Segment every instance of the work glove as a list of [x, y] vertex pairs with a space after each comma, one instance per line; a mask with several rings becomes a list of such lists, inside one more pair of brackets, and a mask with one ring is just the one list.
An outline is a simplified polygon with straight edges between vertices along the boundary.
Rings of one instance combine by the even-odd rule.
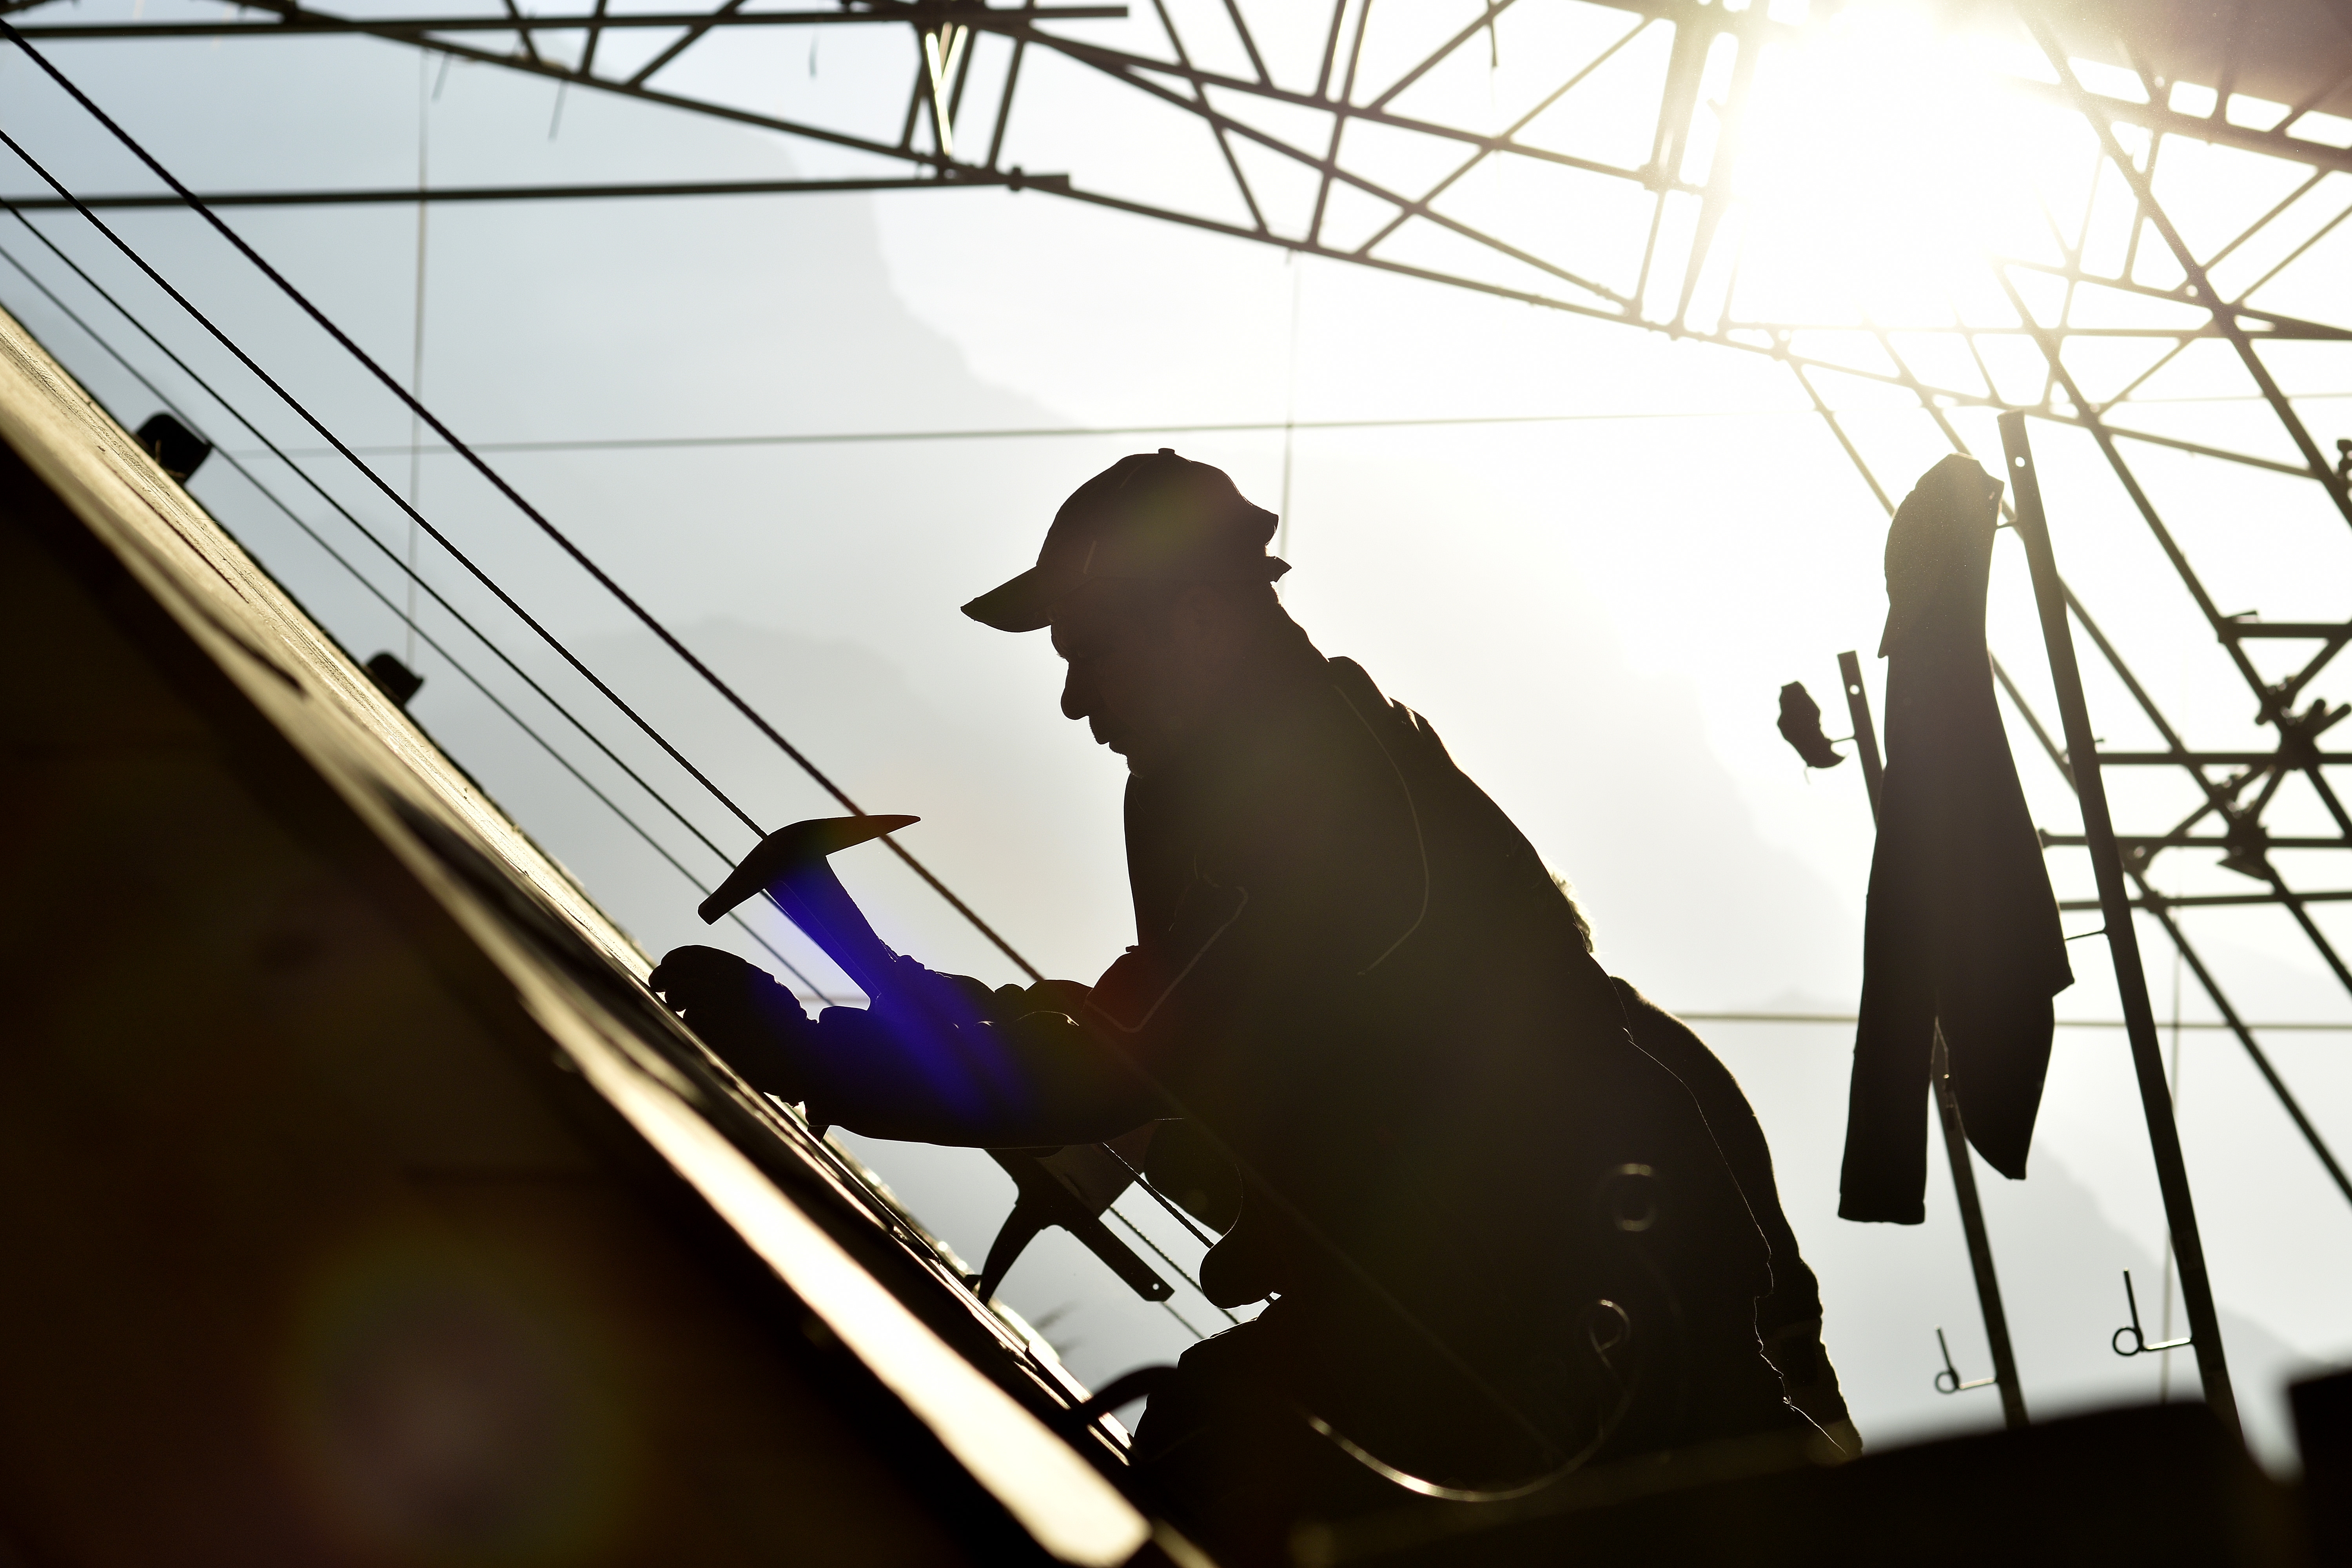
[[816, 1027], [792, 993], [760, 969], [732, 953], [705, 946], [685, 946], [668, 952], [647, 982], [694, 1032], [752, 1087], [793, 1104], [806, 1100], [813, 1086], [813, 1059], [819, 1048]]

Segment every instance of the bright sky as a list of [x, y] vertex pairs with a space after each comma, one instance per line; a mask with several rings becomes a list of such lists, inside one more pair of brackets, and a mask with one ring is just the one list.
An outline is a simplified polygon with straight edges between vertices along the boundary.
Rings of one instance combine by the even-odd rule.
[[[1058, 499], [1119, 454], [1165, 444], [1227, 468], [1256, 500], [1287, 509], [1288, 604], [1312, 634], [1423, 712], [1579, 891], [1612, 968], [1680, 1009], [1852, 1012], [1872, 832], [1856, 771], [1808, 774], [1772, 731], [1779, 686], [1801, 679], [1836, 716], [1836, 654], [1860, 649], [1875, 695], [1885, 514], [1790, 374], [1771, 363], [1058, 201], [986, 192], [436, 208], [426, 233], [425, 398], [472, 441], [1301, 422], [1288, 446], [1280, 431], [496, 453], [493, 461], [870, 808], [922, 814], [906, 841], [1050, 973], [1090, 977], [1129, 941], [1115, 764], [1057, 716], [1051, 650], [976, 628], [954, 606], [1026, 563]], [[1974, 252], [2054, 256], [2042, 214], [2128, 234], [2078, 127], [1990, 92], [2008, 45], [1937, 38], [1906, 11], [1862, 5], [1817, 57], [1772, 63], [1738, 179], [1755, 205], [1735, 313], [1759, 320], [2013, 322]], [[846, 155], [582, 92], [553, 135], [551, 85], [474, 66], [436, 79], [390, 44], [58, 45], [63, 65], [198, 189], [413, 184], [423, 121], [434, 183], [782, 176], [847, 172]], [[1940, 1158], [1924, 1227], [1854, 1227], [1833, 1218], [1850, 1028], [1708, 1024], [1772, 1134], [1786, 1202], [1829, 1300], [1828, 1341], [1866, 1437], [1884, 1442], [1997, 1421], [1991, 1393], [1937, 1396], [1936, 1327], [1970, 1377], [1990, 1368]], [[2110, 1354], [2127, 1267], [2156, 1331], [2163, 1224], [2119, 1031], [2062, 1033], [2029, 1183], [1980, 1172], [2029, 1399], [2038, 1414], [2158, 1394], [2160, 1368]], [[2242, 1401], [2266, 1454], [2286, 1453], [2280, 1384], [2297, 1367], [2351, 1357], [2352, 1215], [2226, 1035], [2185, 1033], [2180, 1118]], [[419, 463], [423, 506], [769, 826], [828, 805], [443, 457]], [[2195, 744], [2260, 745], [2247, 698], [2088, 442], [2037, 425], [2061, 566]], [[654, 951], [704, 938], [690, 888], [425, 647], [416, 715]], [[2347, 534], [2309, 487], [2153, 449], [2133, 455], [2227, 610], [2341, 619]], [[239, 211], [233, 222], [404, 377], [416, 348], [414, 209]], [[180, 215], [126, 214], [117, 226], [355, 442], [399, 448], [409, 424]], [[1038, 66], [1006, 157], [1105, 186], [1224, 201], [1183, 126], [1075, 72]], [[1180, 1351], [1191, 1335], [1066, 1241], [1047, 1238], [1005, 1291], [1094, 1381]], [[2192, 925], [2248, 1017], [2342, 1021], [2352, 1005], [2279, 911], [2221, 911]], [[398, 623], [217, 461], [194, 488], [356, 652], [410, 648]], [[903, 92], [908, 39], [873, 26], [749, 43], [719, 66], [791, 104]], [[983, 1253], [1011, 1188], [977, 1153], [865, 1145], [873, 1164], [968, 1258]], [[1555, 49], [1589, 47], [1562, 0], [1443, 81], [1418, 111], [1508, 121]], [[142, 189], [129, 163], [11, 57], [0, 63], [0, 122], [80, 189]], [[842, 863], [887, 938], [940, 965], [1005, 979], [1010, 968], [876, 850]], [[2282, 444], [2201, 348], [2151, 380], [2140, 426], [2267, 452]], [[2289, 194], [2257, 160], [2168, 143], [2159, 184], [2201, 246]], [[719, 866], [429, 605], [423, 623], [704, 878]], [[1895, 496], [1948, 447], [1916, 408], [1849, 378], [1827, 384]], [[2278, 1064], [2338, 1148], [2352, 1148], [2352, 1038], [2289, 1033], [2272, 1041]], [[0, 297], [131, 424], [155, 403], [5, 264]], [[2020, 553], [2005, 535], [1995, 562], [1994, 647], [2044, 715], [2055, 719]], [[78, 224], [40, 226], [208, 374], [221, 357]], [[747, 839], [603, 710], [590, 721], [730, 854]], [[144, 369], [159, 359], [16, 227], [0, 241]], [[2273, 359], [2331, 443], [2352, 366], [2284, 344]], [[1604, 150], [1644, 88], [1632, 68], [1555, 128], [1563, 143]], [[2117, 1017], [2104, 943], [2081, 941], [2063, 1016]], [[1474, 195], [1500, 223], [1588, 210], [1502, 179]], [[2011, 722], [2038, 821], [2075, 828], [2063, 786]], [[2112, 785], [2128, 821], [2168, 825], [2181, 786], [2132, 776]], [[2347, 226], [2258, 302], [2322, 314], [2299, 278], [2346, 262]], [[2094, 719], [2115, 744], [2147, 741], [2118, 685], [2093, 672]], [[322, 464], [323, 481], [398, 552], [408, 547], [390, 507]], [[219, 384], [285, 446], [319, 444], [233, 373]], [[2207, 857], [2162, 869], [2167, 887], [2246, 891]], [[1920, 338], [1922, 376], [1965, 393], [1979, 372]], [[2172, 952], [2144, 931], [2158, 1016], [2176, 1010]], [[578, 686], [499, 622], [506, 650], [569, 699]], [[1529, 416], [1549, 422], [1324, 429], [1329, 422]], [[425, 573], [468, 613], [486, 600], [427, 545]], [[369, 548], [321, 501], [295, 508], [341, 548]], [[2128, 342], [2112, 351], [2105, 396], [2155, 356]], [[196, 420], [240, 453], [257, 445], [199, 397]], [[1188, 1267], [1196, 1257], [1131, 1197], [1127, 1208]], [[1987, 416], [1953, 416], [1978, 451], [1999, 450]], [[2078, 858], [2053, 857], [2063, 897], [2088, 890]], [[2291, 789], [2273, 830], [2320, 819]], [[2325, 887], [2342, 873], [2281, 857], [2292, 878]], [[1985, 363], [2010, 392], [2019, 338]], [[824, 981], [803, 942], [779, 928], [775, 942]], [[1201, 1329], [1223, 1321], [1188, 1292], [1175, 1304]], [[1595, 271], [1625, 261], [1595, 223]], [[130, 15], [129, 0], [93, 0], [76, 17]], [[1298, 197], [1267, 174], [1270, 221]], [[2213, 1016], [2190, 980], [2178, 1016]], [[1821, 333], [1823, 354], [1876, 350]]]

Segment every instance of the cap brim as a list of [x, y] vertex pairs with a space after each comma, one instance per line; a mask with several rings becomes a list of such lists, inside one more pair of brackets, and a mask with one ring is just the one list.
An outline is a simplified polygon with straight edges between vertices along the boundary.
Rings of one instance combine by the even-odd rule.
[[1053, 605], [1071, 586], [1057, 574], [1049, 574], [1042, 567], [1034, 567], [961, 606], [964, 615], [982, 624], [1004, 632], [1022, 633], [1045, 628], [1051, 622]]
[[[963, 615], [1000, 631], [1024, 633], [1049, 626], [1055, 605], [1090, 579], [1047, 572], [1043, 566], [1034, 567], [961, 606]], [[1288, 563], [1268, 555], [1248, 563], [1227, 577], [1202, 577], [1197, 581], [1276, 581], [1290, 570]]]

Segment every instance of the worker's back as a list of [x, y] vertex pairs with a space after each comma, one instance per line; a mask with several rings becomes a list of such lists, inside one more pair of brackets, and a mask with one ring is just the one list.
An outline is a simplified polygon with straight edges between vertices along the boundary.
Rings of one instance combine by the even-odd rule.
[[1203, 1278], [1230, 1296], [1282, 1295], [1252, 1334], [1284, 1347], [1270, 1363], [1327, 1423], [1391, 1464], [1462, 1485], [1522, 1478], [1588, 1451], [1631, 1451], [1769, 1425], [1788, 1418], [1753, 1331], [1752, 1300], [1769, 1289], [1764, 1246], [1686, 1089], [1630, 1039], [1617, 991], [1585, 951], [1573, 911], [1527, 841], [1412, 713], [1390, 704], [1350, 662], [1292, 669], [1186, 771], [1137, 782], [1129, 795], [1143, 969], [1180, 977], [1143, 1033], [1175, 1089], [1244, 1161], [1255, 1179], [1242, 1220]]

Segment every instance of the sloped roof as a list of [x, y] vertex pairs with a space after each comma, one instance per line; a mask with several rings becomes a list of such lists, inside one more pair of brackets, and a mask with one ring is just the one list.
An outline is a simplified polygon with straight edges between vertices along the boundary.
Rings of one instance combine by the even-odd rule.
[[14, 320], [0, 313], [0, 437], [47, 486], [184, 648], [217, 669], [237, 710], [220, 743], [236, 747], [241, 731], [275, 736], [252, 765], [300, 773], [289, 786], [341, 817], [338, 832], [373, 846], [435, 912], [475, 992], [498, 996], [496, 1013], [541, 1062], [588, 1086], [638, 1147], [677, 1178], [1052, 1556], [1075, 1563], [1120, 1563], [1146, 1547], [1152, 1526], [1044, 1418], [1083, 1396], [1049, 1360], [963, 1289], [946, 1258], [853, 1167], [796, 1119], [746, 1087], [644, 987], [647, 957], [365, 674]]

